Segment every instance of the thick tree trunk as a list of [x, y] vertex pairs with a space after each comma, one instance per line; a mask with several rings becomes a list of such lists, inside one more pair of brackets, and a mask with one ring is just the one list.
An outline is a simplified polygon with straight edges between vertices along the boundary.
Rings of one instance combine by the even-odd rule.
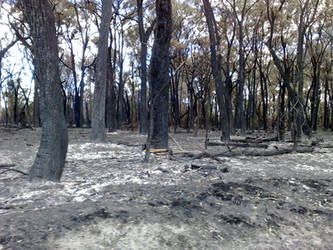
[[42, 125], [42, 132], [40, 146], [33, 165], [29, 173], [29, 180], [32, 181], [38, 179], [46, 179], [54, 181], [59, 181], [61, 177], [65, 163], [66, 151], [67, 153], [68, 139], [67, 128], [64, 115], [63, 108], [62, 96], [61, 92], [57, 41], [54, 17], [49, 1], [37, 0], [25, 0], [21, 2], [23, 8], [24, 14], [28, 21], [33, 39], [34, 62], [36, 75], [40, 85], [40, 102]]
[[93, 141], [102, 142], [105, 140], [105, 99], [106, 93], [107, 59], [108, 45], [109, 29], [112, 13], [112, 0], [102, 0], [102, 15], [100, 28], [99, 33], [98, 52], [96, 70], [96, 80], [95, 84], [93, 105], [92, 116], [92, 131], [91, 138]]
[[156, 0], [156, 9], [157, 21], [155, 31], [155, 36], [151, 62], [150, 77], [152, 92], [151, 100], [152, 100], [151, 108], [153, 109], [153, 132], [151, 136], [151, 146], [154, 148], [168, 148], [168, 111], [169, 77], [169, 47], [171, 38], [172, 26], [172, 13], [171, 0]]

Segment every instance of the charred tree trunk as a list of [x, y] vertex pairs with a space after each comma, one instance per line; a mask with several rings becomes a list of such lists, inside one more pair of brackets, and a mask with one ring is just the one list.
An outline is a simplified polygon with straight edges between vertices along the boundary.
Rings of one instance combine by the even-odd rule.
[[239, 22], [238, 26], [239, 28], [239, 59], [239, 63], [238, 82], [236, 94], [236, 105], [235, 110], [236, 108], [235, 117], [235, 128], [240, 128], [242, 137], [243, 135], [244, 137], [246, 133], [245, 124], [244, 103], [244, 94], [245, 72], [245, 61], [244, 56], [243, 37], [243, 22]]
[[268, 128], [267, 123], [267, 117], [268, 107], [267, 109], [268, 103], [268, 96], [267, 85], [267, 81], [264, 75], [262, 67], [262, 59], [260, 59], [259, 62], [260, 83], [260, 87], [261, 97], [263, 117], [262, 119], [263, 121], [263, 128], [266, 132]]
[[126, 97], [124, 105], [125, 107], [125, 111], [128, 125], [129, 124], [131, 124], [132, 123], [131, 118], [131, 104], [129, 99], [127, 90], [125, 90], [125, 97]]
[[39, 83], [34, 73], [34, 93], [33, 110], [33, 123], [34, 127], [40, 127], [40, 108], [39, 101], [40, 103], [39, 92]]
[[112, 60], [112, 50], [113, 38], [112, 31], [110, 28], [110, 43], [108, 48], [107, 69], [107, 89], [106, 93], [107, 97], [106, 102], [106, 121], [107, 127], [109, 132], [115, 131], [117, 128], [116, 105], [118, 104], [116, 103], [115, 86], [114, 76], [116, 57], [116, 53], [114, 53], [113, 61], [114, 63], [113, 65]]
[[137, 0], [137, 9], [138, 17], [139, 33], [141, 46], [140, 55], [140, 80], [141, 78], [140, 103], [139, 109], [140, 117], [140, 133], [144, 134], [148, 134], [148, 127], [147, 104], [147, 62], [148, 40], [152, 32], [155, 22], [154, 20], [149, 28], [145, 31], [144, 27], [143, 12], [143, 0]]
[[172, 13], [171, 0], [156, 0], [156, 21], [154, 45], [153, 46], [150, 70], [150, 80], [152, 91], [151, 102], [151, 106], [153, 118], [153, 125], [151, 137], [151, 146], [154, 148], [168, 148], [168, 112], [169, 76], [169, 50], [172, 28]]
[[119, 35], [119, 44], [118, 42], [119, 48], [118, 47], [119, 53], [119, 81], [118, 90], [117, 109], [117, 129], [121, 129], [122, 124], [124, 119], [123, 114], [124, 116], [124, 91], [123, 72], [123, 64], [124, 60], [123, 56], [124, 40], [124, 34], [123, 27], [121, 27], [121, 31]]
[[175, 134], [177, 130], [177, 126], [180, 124], [179, 105], [179, 101], [178, 90], [180, 78], [179, 73], [176, 71], [175, 73], [173, 69], [171, 71], [171, 85], [170, 87], [171, 101], [172, 115], [174, 128], [174, 132]]
[[102, 15], [100, 28], [99, 33], [98, 52], [96, 70], [96, 78], [94, 94], [92, 116], [92, 126], [91, 139], [94, 141], [103, 142], [105, 139], [105, 100], [106, 92], [107, 60], [108, 44], [109, 28], [111, 20], [112, 6], [112, 0], [102, 0]]
[[203, 0], [204, 10], [209, 33], [211, 59], [211, 63], [212, 71], [215, 83], [219, 108], [221, 113], [222, 127], [222, 139], [226, 141], [230, 141], [230, 118], [231, 114], [227, 112], [230, 104], [230, 99], [229, 92], [225, 89], [225, 84], [222, 78], [221, 67], [221, 55], [217, 54], [220, 50], [220, 38], [218, 32], [217, 26], [212, 8], [209, 0]]
[[285, 139], [285, 123], [286, 119], [285, 108], [285, 102], [286, 86], [284, 83], [280, 83], [279, 100], [279, 104], [278, 123], [278, 138], [280, 141], [284, 141]]
[[328, 100], [329, 96], [328, 79], [325, 79], [325, 83], [324, 96], [324, 108], [323, 125], [324, 129], [328, 129], [329, 127], [329, 109]]
[[24, 14], [28, 22], [33, 40], [34, 63], [36, 75], [40, 85], [40, 101], [42, 125], [42, 132], [40, 144], [34, 163], [29, 173], [29, 180], [45, 179], [53, 181], [60, 181], [65, 163], [68, 143], [68, 134], [63, 109], [62, 95], [61, 92], [57, 41], [54, 17], [49, 1], [35, 0], [25, 0], [20, 2], [23, 8]]

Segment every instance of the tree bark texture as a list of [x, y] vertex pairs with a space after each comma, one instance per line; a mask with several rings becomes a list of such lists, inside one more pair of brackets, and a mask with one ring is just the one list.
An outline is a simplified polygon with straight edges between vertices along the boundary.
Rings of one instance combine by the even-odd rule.
[[112, 34], [110, 30], [110, 35], [111, 39], [110, 40], [110, 44], [108, 48], [107, 70], [107, 80], [106, 101], [106, 121], [108, 129], [109, 132], [113, 132], [117, 129], [116, 104], [116, 99], [114, 81], [114, 67], [112, 64], [112, 60], [111, 56], [112, 52]]
[[169, 86], [169, 50], [172, 28], [172, 13], [171, 0], [156, 0], [156, 19], [155, 36], [152, 54], [150, 70], [150, 81], [152, 93], [151, 98], [151, 112], [153, 116], [153, 132], [151, 136], [151, 144], [152, 148], [168, 148], [168, 108]]
[[33, 40], [34, 63], [36, 76], [40, 87], [40, 106], [42, 126], [42, 134], [39, 149], [32, 167], [29, 173], [29, 180], [45, 179], [53, 181], [60, 181], [61, 176], [64, 168], [68, 144], [68, 139], [67, 126], [65, 120], [63, 109], [63, 103], [61, 91], [57, 41], [54, 18], [49, 1], [37, 0], [25, 0], [21, 2], [24, 14], [28, 22]]
[[238, 81], [236, 97], [236, 102], [235, 123], [234, 127], [236, 128], [240, 128], [241, 130], [241, 136], [245, 136], [246, 132], [245, 125], [244, 101], [244, 95], [245, 73], [245, 65], [244, 52], [243, 41], [244, 37], [243, 32], [243, 18], [244, 14], [242, 12], [242, 18], [239, 22], [238, 20], [239, 32], [239, 64]]
[[39, 83], [35, 76], [34, 78], [34, 93], [33, 110], [33, 123], [34, 127], [39, 127], [41, 126], [40, 121], [40, 106], [39, 89]]
[[103, 142], [105, 139], [105, 100], [106, 94], [107, 58], [108, 46], [109, 28], [111, 20], [112, 14], [112, 0], [102, 0], [102, 14], [100, 28], [99, 33], [98, 52], [96, 70], [96, 75], [95, 79], [96, 79], [95, 85], [93, 102], [92, 119], [92, 125], [91, 140], [98, 142]]
[[218, 32], [212, 8], [209, 0], [203, 0], [203, 2], [205, 13], [209, 34], [211, 58], [211, 63], [212, 71], [215, 83], [219, 108], [221, 113], [222, 121], [222, 136], [223, 140], [230, 141], [230, 127], [231, 107], [231, 103], [229, 93], [226, 89], [222, 78], [221, 67], [221, 56], [216, 54], [220, 49]]
[[147, 66], [148, 40], [152, 32], [155, 22], [155, 20], [145, 32], [144, 26], [143, 13], [143, 0], [137, 0], [138, 25], [139, 27], [139, 34], [141, 46], [140, 55], [140, 80], [141, 78], [140, 103], [139, 109], [140, 115], [140, 133], [147, 134], [148, 130], [147, 104]]

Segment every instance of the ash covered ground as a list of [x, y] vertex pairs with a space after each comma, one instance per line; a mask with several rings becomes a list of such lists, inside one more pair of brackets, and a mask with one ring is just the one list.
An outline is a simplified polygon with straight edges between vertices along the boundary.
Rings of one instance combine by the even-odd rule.
[[[27, 129], [19, 130], [1, 128], [0, 133], [0, 235], [0, 249], [333, 249], [333, 150], [330, 146], [333, 142], [333, 135], [325, 131], [316, 136], [324, 139], [315, 146], [312, 153], [295, 153], [264, 157], [242, 156], [194, 159], [180, 154], [152, 154], [150, 163], [143, 163], [144, 153], [141, 148], [146, 138], [134, 131], [120, 131], [108, 134], [106, 143], [94, 144], [89, 141], [89, 129], [70, 129], [70, 141], [64, 173], [60, 183], [47, 182], [35, 184], [29, 183], [24, 175], [12, 169], [28, 172], [38, 148], [40, 131]], [[174, 152], [181, 151], [202, 152], [204, 148], [204, 132], [200, 131], [197, 137], [184, 132], [171, 134], [170, 145]], [[225, 152], [226, 147], [208, 147], [208, 153]], [[211, 141], [218, 141], [219, 132], [211, 132], [209, 136]]]

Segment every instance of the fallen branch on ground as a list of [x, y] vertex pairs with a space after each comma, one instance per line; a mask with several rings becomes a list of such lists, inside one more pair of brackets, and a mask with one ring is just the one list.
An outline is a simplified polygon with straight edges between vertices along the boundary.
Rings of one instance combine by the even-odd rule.
[[15, 166], [15, 164], [8, 164], [4, 163], [6, 164], [0, 164], [0, 168], [7, 168]]
[[221, 142], [208, 142], [207, 146], [224, 146], [229, 145], [227, 146], [244, 147], [251, 147], [264, 148], [268, 148], [269, 145], [268, 144], [254, 143], [248, 143], [238, 142], [240, 143], [234, 142], [225, 143]]
[[1, 172], [0, 171], [0, 175], [10, 171], [16, 172], [24, 175], [28, 175], [28, 174], [20, 170], [12, 168], [9, 168], [5, 170]]
[[170, 135], [172, 134], [169, 134], [169, 136], [175, 143], [178, 147], [179, 149], [183, 151], [184, 150], [180, 144]]
[[262, 138], [246, 137], [243, 139], [231, 139], [230, 142], [234, 142], [249, 143], [261, 143], [274, 141], [278, 141], [278, 137], [276, 136], [274, 137]]
[[[195, 152], [174, 152], [175, 155], [181, 155], [185, 157], [189, 157], [193, 160], [204, 158], [211, 158], [220, 162], [222, 161], [216, 157], [224, 157], [245, 156], [271, 156], [292, 153], [292, 152], [301, 153], [309, 153], [313, 152], [313, 148], [311, 147], [297, 147], [294, 151], [293, 147], [284, 147], [282, 148], [276, 148], [264, 150], [248, 150], [232, 151], [230, 150], [222, 152], [216, 153], [210, 153], [206, 151], [200, 152], [201, 153]], [[231, 148], [234, 149], [235, 147]]]

